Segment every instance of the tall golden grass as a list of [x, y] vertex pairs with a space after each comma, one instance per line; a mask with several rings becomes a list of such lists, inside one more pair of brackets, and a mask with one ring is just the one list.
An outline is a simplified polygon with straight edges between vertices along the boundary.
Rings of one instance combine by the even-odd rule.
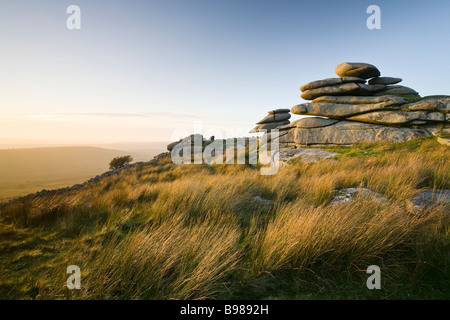
[[[364, 271], [369, 265], [377, 264], [382, 268], [389, 290], [380, 296], [401, 295], [413, 285], [418, 290], [449, 284], [449, 207], [439, 206], [414, 212], [405, 202], [423, 188], [450, 189], [450, 151], [433, 140], [424, 140], [412, 151], [409, 145], [395, 147], [379, 145], [363, 147], [377, 149], [372, 155], [345, 156], [308, 164], [298, 161], [273, 176], [261, 176], [257, 169], [244, 165], [173, 165], [167, 160], [155, 165], [145, 165], [74, 192], [12, 204], [1, 210], [1, 220], [4, 228], [52, 235], [52, 252], [47, 259], [25, 262], [27, 268], [15, 268], [19, 253], [6, 247], [15, 241], [11, 230], [0, 235], [1, 268], [5, 278], [3, 286], [9, 289], [0, 292], [7, 297], [50, 299], [180, 299], [294, 297], [308, 288], [291, 279], [306, 279], [319, 288], [325, 282], [335, 289], [341, 286], [342, 274], [353, 281], [350, 285], [360, 289], [364, 284]], [[361, 197], [349, 203], [337, 205], [330, 204], [336, 189], [359, 186], [384, 194], [387, 202]], [[67, 275], [64, 269], [73, 264], [80, 266], [82, 274], [82, 289], [70, 291], [65, 286]], [[254, 201], [255, 195], [275, 201], [274, 207], [261, 206]], [[25, 291], [25, 279], [34, 281], [35, 291]], [[22, 250], [35, 251], [39, 244], [23, 245]], [[443, 292], [430, 290], [432, 297], [442, 297]]]

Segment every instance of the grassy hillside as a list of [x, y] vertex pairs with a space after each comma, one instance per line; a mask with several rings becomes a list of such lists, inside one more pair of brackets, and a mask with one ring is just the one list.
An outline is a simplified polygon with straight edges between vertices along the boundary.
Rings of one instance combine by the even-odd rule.
[[83, 182], [94, 176], [102, 173], [108, 170], [110, 160], [116, 156], [125, 154], [127, 152], [93, 147], [53, 147], [51, 148], [9, 149], [5, 150], [0, 150], [0, 201], [4, 201], [19, 196], [24, 195], [45, 189], [52, 189], [64, 187]]
[[[425, 138], [420, 140], [394, 145], [379, 144], [332, 148], [344, 154], [335, 158], [307, 164], [297, 161], [273, 176], [261, 176], [258, 169], [243, 165], [173, 165], [169, 160], [141, 166], [73, 192], [16, 203], [0, 208], [0, 299], [236, 299], [318, 299], [368, 299], [446, 299], [450, 298], [450, 255], [449, 208], [442, 206], [413, 212], [404, 202], [422, 188], [450, 189], [450, 149], [435, 142], [435, 138]], [[346, 204], [330, 205], [334, 191], [342, 188], [363, 186], [386, 197], [388, 202], [377, 202], [370, 198], [360, 198]], [[374, 264], [380, 266], [382, 273], [382, 290], [366, 289], [367, 267]], [[82, 271], [81, 290], [68, 290], [65, 286], [68, 265], [78, 265]], [[255, 195], [275, 201], [275, 206], [262, 206], [254, 201]]]

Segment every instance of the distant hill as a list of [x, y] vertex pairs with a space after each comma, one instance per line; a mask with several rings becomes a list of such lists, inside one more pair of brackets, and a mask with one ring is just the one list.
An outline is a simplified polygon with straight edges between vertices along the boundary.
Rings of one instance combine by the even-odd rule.
[[155, 142], [151, 141], [137, 142], [125, 142], [103, 143], [63, 143], [51, 141], [41, 141], [18, 139], [10, 139], [0, 138], [0, 150], [5, 149], [22, 149], [49, 148], [72, 147], [96, 147], [100, 148], [118, 150], [126, 152], [129, 154], [134, 154], [135, 161], [146, 161], [152, 158], [158, 154], [165, 151], [170, 141], [164, 142]]
[[117, 142], [119, 143], [99, 144], [94, 146], [105, 148], [108, 149], [120, 150], [128, 153], [134, 155], [134, 161], [147, 161], [152, 159], [156, 155], [166, 151], [166, 148], [169, 142]]
[[0, 201], [4, 201], [15, 197], [24, 195], [44, 189], [49, 189], [60, 188], [82, 182], [96, 175], [104, 172], [108, 170], [110, 160], [116, 156], [131, 154], [137, 162], [144, 157], [140, 154], [96, 147], [50, 147], [44, 148], [8, 149], [0, 150]]

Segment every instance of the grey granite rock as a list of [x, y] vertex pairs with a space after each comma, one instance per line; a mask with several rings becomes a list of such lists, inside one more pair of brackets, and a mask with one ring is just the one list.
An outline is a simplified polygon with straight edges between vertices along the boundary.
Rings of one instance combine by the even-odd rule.
[[347, 83], [339, 85], [318, 88], [304, 91], [301, 95], [302, 98], [306, 100], [312, 100], [321, 96], [334, 95], [348, 95], [356, 92], [361, 89], [357, 83]]
[[436, 189], [434, 190], [425, 190], [418, 192], [415, 198], [407, 200], [407, 204], [414, 210], [426, 209], [435, 206], [443, 205], [446, 206], [450, 205], [450, 189]]
[[387, 87], [383, 90], [379, 92], [375, 93], [375, 95], [418, 95], [418, 92], [417, 92], [411, 88], [405, 86], [395, 85], [391, 85], [389, 86], [385, 86]]
[[290, 124], [294, 127], [301, 128], [312, 128], [323, 127], [327, 126], [332, 125], [338, 122], [340, 120], [324, 118], [316, 117], [306, 117], [308, 118], [303, 118], [295, 121]]
[[388, 102], [394, 105], [401, 105], [409, 103], [405, 98], [399, 96], [391, 95], [386, 95], [384, 96], [322, 96], [317, 98], [312, 101], [313, 103], [317, 103], [321, 102], [326, 103], [351, 104], [373, 104], [377, 103]]
[[332, 200], [331, 204], [340, 204], [347, 203], [353, 200], [356, 196], [373, 198], [376, 202], [381, 202], [386, 203], [387, 201], [388, 200], [381, 195], [382, 194], [376, 193], [366, 188], [344, 188], [346, 189], [341, 189], [336, 192], [335, 195], [334, 199]]
[[267, 113], [271, 114], [285, 113], [289, 113], [290, 111], [290, 109], [285, 108], [282, 108], [278, 109], [272, 110]]
[[356, 92], [357, 95], [370, 95], [372, 94], [386, 89], [386, 85], [380, 84], [370, 85], [358, 83], [358, 85], [360, 89], [357, 91]]
[[262, 124], [274, 122], [278, 122], [290, 119], [291, 117], [290, 113], [286, 112], [287, 113], [278, 113], [270, 114], [257, 123], [258, 124]]
[[259, 196], [256, 196], [253, 201], [259, 205], [263, 206], [267, 206], [272, 207], [275, 203], [276, 202], [268, 199], [265, 199]]
[[442, 98], [438, 97], [429, 97], [421, 100], [417, 102], [411, 103], [406, 105], [406, 108], [410, 111], [439, 111], [443, 113], [450, 113], [450, 97], [446, 97]]
[[396, 84], [402, 81], [402, 79], [401, 78], [387, 77], [375, 77], [377, 78], [370, 79], [368, 82], [368, 84], [372, 85], [377, 84], [383, 84], [385, 85]]
[[291, 129], [285, 134], [279, 138], [279, 143], [294, 143], [304, 145], [325, 145], [329, 144], [338, 145], [349, 145], [362, 142], [371, 142], [386, 141], [392, 143], [402, 142], [430, 135], [428, 131], [421, 129], [392, 127], [377, 125], [366, 123], [347, 121], [339, 121], [336, 124], [319, 128], [297, 128]]
[[277, 127], [285, 125], [289, 123], [289, 120], [283, 120], [285, 121], [267, 123], [258, 125], [250, 131], [250, 133], [254, 133], [259, 132], [271, 130], [277, 128]]
[[333, 157], [339, 154], [339, 153], [325, 151], [319, 148], [288, 148], [284, 149], [281, 149], [279, 153], [279, 160], [285, 163], [287, 163], [292, 160], [299, 157], [301, 161], [306, 163], [310, 163], [319, 161], [323, 159], [328, 159]]
[[356, 77], [346, 77], [342, 78], [329, 78], [321, 80], [314, 81], [304, 85], [299, 88], [303, 92], [307, 90], [310, 90], [323, 87], [332, 86], [338, 85], [346, 83], [363, 83], [367, 82], [363, 79]]
[[431, 121], [440, 122], [444, 122], [446, 121], [446, 117], [443, 113], [439, 112], [431, 112], [426, 114], [426, 120]]
[[375, 111], [377, 112], [372, 112], [349, 117], [348, 120], [363, 122], [378, 124], [383, 124], [388, 125], [390, 124], [395, 125], [406, 124], [416, 120], [427, 120], [427, 114], [424, 112], [415, 112], [393, 111]]
[[323, 103], [307, 103], [295, 106], [291, 109], [292, 114], [310, 115], [321, 116], [338, 119], [346, 118], [355, 115], [367, 112], [388, 109], [397, 109], [398, 107], [390, 102], [380, 102], [382, 103], [370, 104], [345, 104]]
[[365, 63], [344, 62], [338, 65], [335, 69], [336, 74], [340, 77], [357, 77], [367, 79], [380, 76], [380, 71], [373, 65]]

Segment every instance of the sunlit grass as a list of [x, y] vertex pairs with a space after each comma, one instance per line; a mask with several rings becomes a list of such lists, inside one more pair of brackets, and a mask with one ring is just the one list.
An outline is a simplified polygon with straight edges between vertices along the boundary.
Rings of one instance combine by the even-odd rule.
[[[422, 211], [412, 211], [404, 202], [422, 188], [450, 189], [450, 150], [433, 139], [427, 138], [401, 144], [367, 144], [329, 148], [343, 154], [335, 158], [307, 164], [296, 161], [273, 176], [261, 176], [258, 169], [243, 165], [174, 165], [168, 160], [140, 167], [66, 194], [48, 196], [11, 204], [1, 209], [0, 232], [0, 297], [28, 299], [164, 299], [249, 298], [448, 298], [450, 232], [448, 207], [441, 206]], [[362, 197], [343, 205], [330, 205], [336, 190], [359, 186], [382, 194], [388, 201], [377, 203], [372, 199]], [[383, 270], [383, 290], [374, 293], [365, 288], [365, 269], [372, 264], [378, 264]], [[82, 272], [82, 290], [69, 291], [65, 286], [67, 265], [79, 265]], [[256, 195], [276, 202], [273, 207], [264, 207], [253, 201]]]

